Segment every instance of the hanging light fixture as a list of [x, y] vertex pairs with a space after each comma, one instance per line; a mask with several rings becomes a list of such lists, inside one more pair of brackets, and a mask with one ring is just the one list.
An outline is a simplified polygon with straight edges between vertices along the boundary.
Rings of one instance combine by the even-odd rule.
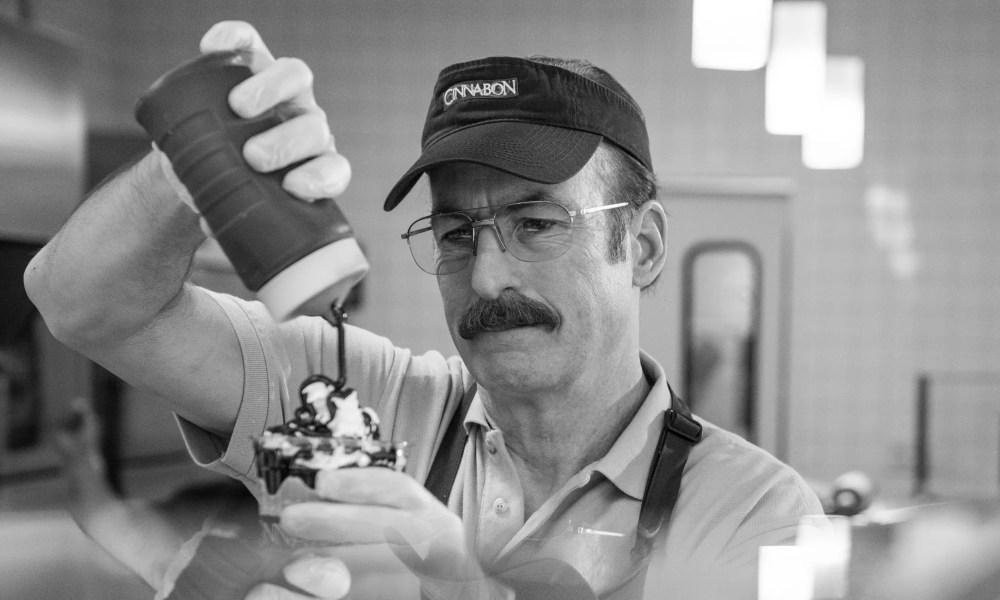
[[857, 167], [863, 159], [865, 110], [864, 103], [864, 64], [860, 58], [848, 56], [830, 56], [827, 60], [825, 93], [814, 122], [802, 137], [802, 159], [805, 166], [815, 169], [847, 169]]
[[739, 70], [752, 70], [761, 68], [767, 63], [771, 31], [772, 0], [694, 0], [692, 23], [692, 61], [695, 67], [710, 69]]
[[773, 134], [802, 135], [810, 126], [824, 95], [826, 55], [826, 4], [816, 1], [780, 1], [773, 4], [772, 43], [765, 78], [766, 105], [765, 110], [765, 123], [767, 131]]

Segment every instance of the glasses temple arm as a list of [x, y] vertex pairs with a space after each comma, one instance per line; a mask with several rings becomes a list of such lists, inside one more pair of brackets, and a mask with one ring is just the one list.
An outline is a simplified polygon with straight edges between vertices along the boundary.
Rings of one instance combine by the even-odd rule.
[[609, 210], [626, 206], [630, 203], [627, 202], [618, 203], [582, 209], [575, 211], [568, 211], [571, 216], [585, 215], [597, 212]]

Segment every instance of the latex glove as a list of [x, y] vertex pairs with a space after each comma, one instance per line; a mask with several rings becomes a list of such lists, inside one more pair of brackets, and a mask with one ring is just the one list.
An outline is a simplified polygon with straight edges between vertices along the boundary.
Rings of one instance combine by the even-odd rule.
[[[317, 475], [315, 486], [318, 495], [331, 502], [311, 502], [288, 506], [281, 513], [281, 527], [292, 536], [339, 546], [364, 545], [379, 541], [387, 544], [400, 561], [419, 579], [424, 590], [433, 598], [489, 599], [510, 597], [510, 590], [485, 575], [478, 562], [467, 547], [461, 520], [410, 476], [387, 469], [369, 468], [322, 471]], [[299, 573], [285, 571], [287, 581], [304, 589], [310, 589], [307, 582], [296, 579]], [[294, 595], [275, 598], [304, 598]]]
[[[301, 161], [307, 161], [285, 174], [282, 187], [294, 196], [306, 201], [339, 196], [346, 189], [351, 177], [351, 168], [347, 159], [337, 152], [325, 111], [317, 105], [313, 92], [313, 73], [302, 60], [295, 58], [275, 58], [252, 25], [239, 21], [225, 21], [215, 25], [201, 38], [200, 49], [202, 53], [229, 50], [250, 51], [252, 76], [234, 87], [229, 93], [229, 105], [236, 114], [245, 118], [253, 118], [281, 104], [289, 107], [296, 116], [249, 139], [243, 147], [243, 157], [251, 167], [261, 172], [271, 172]], [[197, 213], [192, 197], [176, 175], [168, 159], [154, 144], [153, 150], [157, 155], [163, 172], [179, 199]], [[202, 220], [202, 229], [210, 236], [207, 226]]]
[[229, 94], [230, 106], [236, 114], [245, 118], [255, 117], [280, 104], [286, 103], [298, 115], [249, 139], [243, 149], [244, 158], [255, 169], [262, 172], [270, 172], [307, 159], [305, 163], [286, 174], [282, 186], [294, 196], [307, 200], [336, 197], [346, 189], [351, 177], [351, 169], [348, 160], [337, 152], [325, 111], [317, 105], [313, 92], [313, 73], [306, 63], [297, 58], [274, 58], [257, 31], [248, 22], [226, 21], [214, 25], [202, 38], [200, 48], [203, 53], [224, 50], [248, 50], [252, 53], [251, 68], [254, 75], [234, 87]]
[[343, 562], [335, 557], [306, 554], [296, 559], [283, 569], [283, 575], [286, 580], [312, 596], [293, 591], [274, 584], [262, 584], [257, 586], [246, 596], [246, 600], [294, 600], [318, 598], [325, 600], [338, 600], [346, 595], [350, 588], [351, 582], [350, 574]]

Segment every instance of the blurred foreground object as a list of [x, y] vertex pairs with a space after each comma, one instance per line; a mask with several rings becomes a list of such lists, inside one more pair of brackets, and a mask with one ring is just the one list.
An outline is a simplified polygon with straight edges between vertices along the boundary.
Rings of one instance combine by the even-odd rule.
[[138, 598], [152, 598], [148, 586], [138, 577], [102, 552], [95, 552], [93, 542], [85, 536], [75, 522], [65, 511], [49, 510], [16, 510], [0, 512], [0, 598], [14, 600], [48, 600], [70, 598], [77, 600], [130, 600]]
[[215, 522], [214, 516], [230, 524], [230, 530], [243, 522], [255, 527], [256, 502], [243, 485], [233, 480], [223, 479], [218, 482], [183, 487], [162, 502], [122, 498], [111, 489], [105, 476], [106, 466], [99, 450], [101, 424], [90, 402], [85, 398], [75, 398], [72, 403], [72, 413], [56, 434], [56, 446], [63, 458], [63, 470], [68, 486], [66, 507], [84, 533], [123, 565], [141, 577], [154, 591], [169, 593], [177, 573], [167, 577], [169, 569], [177, 570], [176, 560], [184, 545]]
[[850, 520], [843, 516], [808, 515], [801, 518], [797, 528], [795, 546], [765, 546], [760, 548], [758, 567], [758, 600], [794, 600], [843, 599], [847, 597], [847, 592], [852, 541], [852, 529]]
[[854, 527], [849, 594], [850, 600], [995, 600], [1000, 598], [1000, 501], [934, 504], [873, 512], [867, 522], [858, 524]]
[[834, 479], [832, 487], [832, 509], [829, 514], [845, 516], [854, 516], [862, 513], [870, 506], [877, 493], [877, 488], [874, 482], [866, 473], [859, 471], [849, 471]]
[[872, 508], [862, 517], [829, 516], [804, 518], [800, 524], [795, 546], [762, 546], [759, 558], [758, 600], [1000, 600], [1000, 501], [976, 502], [970, 501], [916, 506], [883, 510]]
[[831, 481], [810, 481], [810, 485], [820, 499], [826, 514], [831, 515], [853, 517], [861, 514], [870, 508], [878, 493], [878, 487], [871, 477], [862, 471], [855, 470], [846, 472]]
[[995, 600], [1000, 598], [1000, 503], [985, 505], [969, 503], [956, 503], [924, 507], [919, 515], [905, 522], [899, 529], [892, 554], [893, 558], [887, 566], [885, 584], [891, 600]]

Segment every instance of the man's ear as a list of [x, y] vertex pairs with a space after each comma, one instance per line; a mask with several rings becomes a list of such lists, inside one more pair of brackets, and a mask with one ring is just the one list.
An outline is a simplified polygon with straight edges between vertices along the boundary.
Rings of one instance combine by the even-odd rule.
[[661, 204], [657, 201], [649, 201], [642, 206], [635, 218], [630, 229], [630, 242], [632, 249], [633, 284], [641, 289], [646, 288], [654, 282], [662, 270], [666, 260], [667, 240], [667, 216]]

